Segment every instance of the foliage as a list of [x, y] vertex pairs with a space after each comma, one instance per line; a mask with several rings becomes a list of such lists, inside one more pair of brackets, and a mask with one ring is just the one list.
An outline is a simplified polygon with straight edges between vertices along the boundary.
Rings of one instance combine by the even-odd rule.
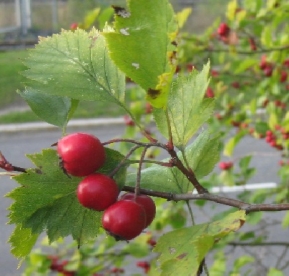
[[[288, 164], [289, 133], [286, 106], [288, 99], [287, 84], [289, 41], [285, 10], [289, 8], [285, 1], [244, 1], [241, 6], [234, 0], [228, 4], [225, 23], [219, 20], [203, 34], [197, 36], [180, 32], [179, 28], [189, 15], [188, 10], [175, 14], [170, 4], [165, 0], [158, 1], [130, 0], [126, 8], [114, 6], [114, 24], [99, 31], [94, 28], [88, 29], [64, 30], [59, 34], [41, 39], [25, 60], [26, 90], [20, 93], [35, 113], [45, 121], [61, 128], [66, 133], [66, 126], [80, 101], [95, 101], [112, 102], [126, 112], [127, 129], [122, 139], [114, 139], [105, 142], [107, 157], [105, 165], [100, 171], [113, 177], [118, 183], [120, 190], [151, 195], [157, 204], [157, 216], [146, 232], [127, 244], [118, 243], [110, 237], [106, 238], [101, 227], [101, 213], [85, 208], [78, 203], [75, 192], [80, 179], [69, 176], [62, 170], [55, 149], [50, 149], [28, 156], [35, 167], [28, 169], [17, 168], [0, 155], [0, 166], [8, 171], [20, 171], [13, 179], [20, 185], [6, 196], [15, 200], [9, 209], [9, 223], [17, 225], [10, 239], [13, 254], [20, 259], [27, 256], [33, 247], [40, 233], [46, 232], [49, 243], [60, 249], [58, 242], [70, 235], [74, 241], [73, 246], [80, 246], [67, 261], [66, 252], [53, 256], [37, 251], [28, 256], [27, 276], [31, 271], [31, 267], [42, 273], [52, 270], [73, 275], [100, 275], [98, 273], [120, 273], [126, 256], [148, 259], [137, 265], [150, 275], [200, 275], [204, 272], [208, 275], [236, 275], [244, 272], [254, 274], [251, 255], [239, 257], [228, 269], [223, 251], [227, 245], [251, 243], [261, 244], [266, 238], [253, 231], [238, 231], [245, 224], [257, 225], [262, 219], [262, 211], [289, 210], [287, 185], [289, 173]], [[242, 156], [237, 161], [233, 159], [235, 147], [248, 135], [257, 138], [266, 137], [266, 141], [275, 149], [282, 152], [282, 165], [279, 172], [280, 182], [275, 191], [261, 190], [255, 193], [241, 192], [236, 199], [209, 193], [214, 183], [230, 186], [246, 184], [255, 171], [251, 164], [252, 156]], [[201, 224], [195, 224], [193, 214], [194, 204], [204, 209], [208, 201], [214, 202], [240, 209], [227, 209]], [[221, 174], [212, 172], [220, 157], [221, 149], [228, 159], [219, 163]], [[160, 140], [146, 128], [151, 119], [155, 122]], [[159, 150], [164, 150], [169, 157], [164, 160], [154, 160]], [[126, 93], [126, 80], [133, 81], [134, 88], [130, 94]], [[277, 266], [264, 272], [268, 275], [283, 273]], [[210, 251], [214, 256], [214, 263], [208, 267], [205, 260]], [[282, 227], [288, 227], [288, 215], [284, 216]], [[273, 195], [275, 204], [265, 204], [266, 199], [272, 201]], [[118, 147], [112, 149], [110, 145], [117, 143]], [[56, 267], [65, 258], [64, 264]], [[220, 142], [228, 138], [226, 144]]]

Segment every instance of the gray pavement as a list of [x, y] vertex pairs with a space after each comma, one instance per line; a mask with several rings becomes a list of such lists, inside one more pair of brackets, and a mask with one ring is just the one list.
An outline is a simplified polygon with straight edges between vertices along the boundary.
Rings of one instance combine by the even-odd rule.
[[[48, 126], [45, 124], [34, 128], [32, 127], [21, 128], [14, 126], [14, 130], [4, 129], [4, 126], [0, 126], [0, 149], [9, 161], [14, 164], [21, 167], [29, 167], [30, 163], [24, 154], [38, 152], [56, 142], [61, 135], [61, 131], [56, 128]], [[262, 140], [257, 140], [250, 138], [246, 138], [238, 146], [235, 152], [235, 156], [242, 156], [248, 153], [255, 153], [251, 165], [257, 168], [257, 174], [252, 178], [251, 183], [278, 182], [277, 172], [278, 170], [278, 162], [280, 158], [280, 154], [273, 150]], [[7, 243], [8, 238], [15, 226], [5, 225], [7, 221], [7, 208], [11, 203], [9, 199], [5, 198], [0, 201], [0, 246], [1, 256], [0, 260], [1, 276], [10, 276], [21, 275], [21, 270], [17, 270], [17, 261], [10, 253], [10, 249]], [[85, 131], [94, 134], [99, 137], [101, 141], [106, 141], [119, 136], [124, 132], [124, 127], [120, 118], [115, 121], [92, 122], [88, 125], [78, 122], [73, 121], [68, 128], [68, 132]], [[285, 212], [269, 213], [264, 214], [265, 220], [274, 224], [274, 229], [268, 234], [271, 241], [286, 241], [288, 236], [288, 229], [283, 229], [277, 222], [283, 217]], [[213, 204], [209, 204], [204, 210], [198, 210], [194, 208], [197, 223], [205, 222], [212, 214], [226, 209], [226, 207]], [[274, 265], [275, 260], [282, 252], [282, 248], [279, 246], [264, 252], [264, 248], [257, 248], [257, 253], [269, 264]], [[6, 176], [1, 176], [0, 195], [4, 195], [17, 185]], [[244, 251], [235, 249], [233, 257], [243, 255]], [[274, 260], [272, 259], [271, 255], [275, 255]], [[235, 193], [229, 196], [235, 197]], [[215, 210], [210, 209], [213, 205]]]

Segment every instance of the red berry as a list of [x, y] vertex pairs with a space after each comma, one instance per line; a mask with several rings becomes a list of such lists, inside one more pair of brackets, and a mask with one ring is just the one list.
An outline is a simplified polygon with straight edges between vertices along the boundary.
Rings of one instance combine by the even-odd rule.
[[137, 266], [145, 270], [143, 271], [146, 273], [148, 273], [148, 272], [150, 268], [150, 264], [148, 262], [144, 261], [138, 261], [136, 264]]
[[257, 48], [254, 38], [250, 37], [249, 40], [250, 47], [252, 51], [256, 51], [257, 49]]
[[117, 240], [130, 240], [138, 236], [142, 231], [145, 227], [146, 223], [146, 217], [144, 208], [140, 205], [134, 201], [128, 200], [120, 200], [109, 207], [104, 211], [102, 219], [102, 224], [105, 230]]
[[289, 59], [287, 59], [283, 62], [283, 66], [287, 67], [288, 69], [289, 67]]
[[221, 23], [219, 26], [218, 31], [217, 29], [218, 34], [222, 37], [225, 37], [229, 35], [230, 31], [230, 30], [229, 26], [225, 23]]
[[212, 88], [208, 87], [206, 91], [206, 97], [211, 98], [215, 97], [214, 96], [214, 92]]
[[240, 87], [240, 83], [238, 82], [234, 82], [230, 85], [233, 85], [231, 86], [237, 89], [241, 88]]
[[71, 30], [76, 30], [78, 27], [78, 23], [75, 22], [71, 24], [70, 27]]
[[147, 245], [148, 244], [153, 247], [158, 243], [153, 239], [151, 238], [147, 241]]
[[152, 113], [153, 109], [152, 105], [148, 102], [146, 102], [145, 109], [145, 113], [148, 114]]
[[219, 76], [219, 72], [217, 70], [213, 70], [212, 68], [211, 72], [211, 76], [214, 77], [218, 77]]
[[77, 191], [77, 196], [79, 201], [84, 207], [93, 209], [99, 211], [103, 211], [111, 205], [116, 202], [119, 192], [118, 186], [114, 180], [108, 176], [100, 173], [96, 173], [88, 176], [83, 179], [78, 186]]
[[273, 66], [269, 63], [268, 62], [266, 66], [263, 70], [264, 74], [266, 77], [271, 77], [273, 72]]
[[150, 197], [146, 195], [138, 195], [136, 198], [134, 193], [125, 193], [125, 194], [121, 196], [121, 200], [130, 200], [134, 201], [134, 200], [144, 208], [146, 216], [146, 223], [145, 228], [150, 225], [154, 218], [156, 213], [156, 207], [154, 202], [151, 197]]
[[58, 256], [56, 256], [50, 255], [46, 257], [50, 260], [51, 260], [50, 269], [53, 271], [58, 271], [59, 267], [59, 262], [58, 264], [59, 259]]
[[222, 170], [228, 170], [233, 167], [233, 162], [220, 162], [219, 164], [219, 168]]
[[130, 116], [126, 115], [122, 118], [124, 118], [125, 125], [130, 126], [135, 126], [135, 123]]
[[101, 167], [102, 167], [105, 161], [105, 150], [103, 146], [98, 138], [92, 135], [85, 133], [74, 133], [64, 137], [58, 141], [57, 147], [57, 151], [62, 161], [64, 169], [66, 170], [66, 172], [74, 176], [86, 176], [94, 172]]
[[188, 72], [192, 72], [194, 69], [195, 68], [193, 64], [187, 64], [186, 67]]
[[281, 83], [285, 82], [287, 79], [288, 75], [286, 71], [281, 71], [280, 80]]
[[262, 55], [261, 60], [259, 66], [260, 69], [263, 70], [266, 68], [267, 64], [268, 64], [266, 60], [266, 56], [264, 55]]

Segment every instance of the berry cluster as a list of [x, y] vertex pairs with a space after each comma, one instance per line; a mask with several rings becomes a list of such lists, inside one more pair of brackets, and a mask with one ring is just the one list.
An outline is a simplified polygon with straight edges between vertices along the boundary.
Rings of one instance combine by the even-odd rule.
[[[262, 55], [259, 65], [259, 67], [263, 72], [266, 77], [271, 77], [273, 73], [274, 68], [274, 64], [271, 62], [267, 61], [267, 59], [266, 55]], [[289, 67], [289, 60], [285, 60], [281, 66], [279, 68], [278, 66], [279, 75], [279, 79], [280, 83], [284, 83], [287, 81], [288, 77], [288, 73], [287, 71]]]
[[285, 129], [278, 125], [275, 126], [275, 131], [268, 130], [266, 133], [266, 139], [265, 137], [266, 142], [276, 149], [281, 150], [283, 149], [283, 147], [281, 142], [285, 140], [289, 140], [289, 131], [285, 130]]
[[53, 255], [49, 255], [48, 258], [51, 261], [50, 266], [50, 270], [53, 271], [60, 273], [61, 275], [68, 276], [73, 276], [77, 274], [73, 271], [70, 271], [65, 268], [65, 267], [68, 263], [68, 261], [66, 260], [60, 260], [58, 256]]
[[95, 171], [101, 168], [105, 162], [105, 149], [97, 137], [84, 133], [76, 133], [65, 136], [57, 142], [57, 151], [60, 158], [64, 171], [68, 174], [79, 177], [84, 177], [78, 185], [76, 194], [80, 204], [87, 208], [99, 211], [104, 211], [102, 219], [102, 224], [105, 230], [117, 240], [131, 240], [140, 234], [154, 219], [156, 211], [155, 203], [149, 196], [143, 195], [137, 195], [133, 193], [126, 193], [118, 199], [119, 193], [119, 189], [117, 183], [109, 176]]

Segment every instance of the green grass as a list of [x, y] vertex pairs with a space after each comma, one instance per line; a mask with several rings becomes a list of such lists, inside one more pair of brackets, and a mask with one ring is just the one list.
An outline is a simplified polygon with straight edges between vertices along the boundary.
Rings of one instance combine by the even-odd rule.
[[20, 51], [0, 52], [0, 77], [1, 75], [0, 82], [0, 107], [6, 106], [15, 102], [20, 101], [21, 98], [16, 92], [17, 89], [22, 89], [23, 87], [21, 84], [25, 78], [19, 73], [25, 69], [25, 67], [22, 63], [22, 61], [27, 55], [27, 50], [22, 50]]

